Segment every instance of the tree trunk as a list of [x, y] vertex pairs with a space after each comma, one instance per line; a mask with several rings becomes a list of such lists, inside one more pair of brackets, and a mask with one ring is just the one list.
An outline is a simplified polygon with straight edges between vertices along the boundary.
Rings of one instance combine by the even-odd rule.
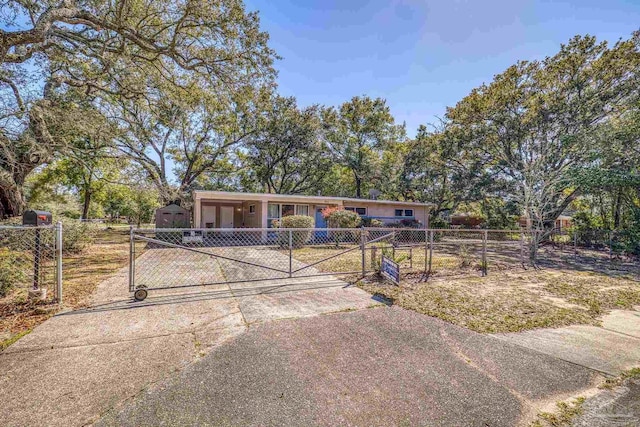
[[614, 211], [614, 220], [613, 229], [618, 229], [620, 225], [621, 215], [622, 195], [622, 191], [623, 190], [619, 189], [616, 196]]
[[92, 195], [90, 191], [86, 190], [84, 192], [83, 208], [82, 215], [81, 219], [88, 219], [89, 212], [90, 208], [90, 204]]
[[361, 198], [361, 192], [362, 182], [361, 178], [356, 175], [355, 177], [356, 191], [356, 198]]
[[24, 199], [23, 186], [25, 173], [24, 175], [18, 172], [11, 173], [0, 170], [0, 219], [5, 219], [22, 215], [26, 206]]
[[22, 215], [25, 208], [24, 198], [22, 192], [22, 186], [8, 186], [10, 187], [0, 186], [0, 219], [4, 219]]

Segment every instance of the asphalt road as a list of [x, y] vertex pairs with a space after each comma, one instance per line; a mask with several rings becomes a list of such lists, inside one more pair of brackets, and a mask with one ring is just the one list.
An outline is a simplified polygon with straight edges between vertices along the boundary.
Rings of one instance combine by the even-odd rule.
[[481, 335], [436, 319], [394, 307], [385, 307], [252, 325], [246, 333], [237, 336], [170, 378], [142, 392], [125, 404], [109, 411], [96, 424], [102, 426], [210, 425], [215, 426], [319, 426], [332, 425], [380, 426], [399, 425], [460, 426], [515, 426], [535, 414], [542, 403], [558, 400], [592, 386], [596, 374], [591, 370], [485, 335]]

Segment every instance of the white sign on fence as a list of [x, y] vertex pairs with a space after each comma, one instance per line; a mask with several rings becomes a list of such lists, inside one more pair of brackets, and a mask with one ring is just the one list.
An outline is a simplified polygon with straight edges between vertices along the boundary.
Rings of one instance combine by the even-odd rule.
[[183, 243], [202, 243], [203, 241], [203, 232], [199, 230], [195, 230], [191, 231], [183, 231], [182, 242]]
[[389, 258], [383, 255], [381, 263], [381, 275], [399, 285], [400, 279], [400, 269], [399, 264], [395, 262]]

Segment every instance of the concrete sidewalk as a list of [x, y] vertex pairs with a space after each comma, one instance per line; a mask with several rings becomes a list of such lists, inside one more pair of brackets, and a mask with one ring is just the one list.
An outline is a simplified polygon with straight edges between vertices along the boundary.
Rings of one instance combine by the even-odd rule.
[[640, 311], [615, 310], [603, 317], [602, 327], [583, 325], [577, 325], [553, 329], [543, 329], [507, 334], [497, 334], [496, 337], [515, 344], [532, 349], [609, 375], [616, 376], [622, 372], [631, 368], [640, 366]]
[[315, 315], [329, 312], [365, 308], [377, 303], [366, 292], [330, 277], [287, 280], [230, 286], [222, 285], [155, 291], [143, 302], [135, 303], [129, 296], [127, 284], [127, 269], [99, 285], [90, 309], [57, 314], [0, 354], [0, 402], [0, 426], [81, 426], [96, 420], [100, 415], [158, 381], [190, 364], [226, 340], [245, 331], [249, 324], [275, 319]]

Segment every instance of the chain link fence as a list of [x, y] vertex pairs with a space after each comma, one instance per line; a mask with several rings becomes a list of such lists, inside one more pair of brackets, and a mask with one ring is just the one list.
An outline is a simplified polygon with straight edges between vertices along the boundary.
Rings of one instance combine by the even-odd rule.
[[29, 226], [0, 226], [0, 296], [3, 296], [15, 289], [21, 289], [37, 292], [38, 298], [48, 302], [61, 302], [62, 298], [62, 224], [33, 227]]
[[623, 274], [627, 274], [633, 277], [640, 277], [640, 265], [638, 255], [640, 251], [640, 243], [632, 233], [621, 231], [592, 230], [578, 230], [561, 232], [556, 231], [548, 232], [533, 232], [532, 235], [536, 236], [535, 257], [538, 265], [545, 267], [560, 267], [581, 270]]
[[383, 255], [398, 264], [402, 275], [417, 275], [423, 278], [461, 276], [483, 276], [503, 271], [527, 269], [543, 266], [555, 266], [572, 267], [563, 260], [579, 250], [570, 248], [570, 238], [522, 230], [483, 230], [384, 228], [326, 229], [135, 229], [130, 230], [131, 247], [129, 288], [131, 292], [141, 288], [148, 290], [306, 277], [328, 275], [343, 278], [360, 276], [379, 271]]

